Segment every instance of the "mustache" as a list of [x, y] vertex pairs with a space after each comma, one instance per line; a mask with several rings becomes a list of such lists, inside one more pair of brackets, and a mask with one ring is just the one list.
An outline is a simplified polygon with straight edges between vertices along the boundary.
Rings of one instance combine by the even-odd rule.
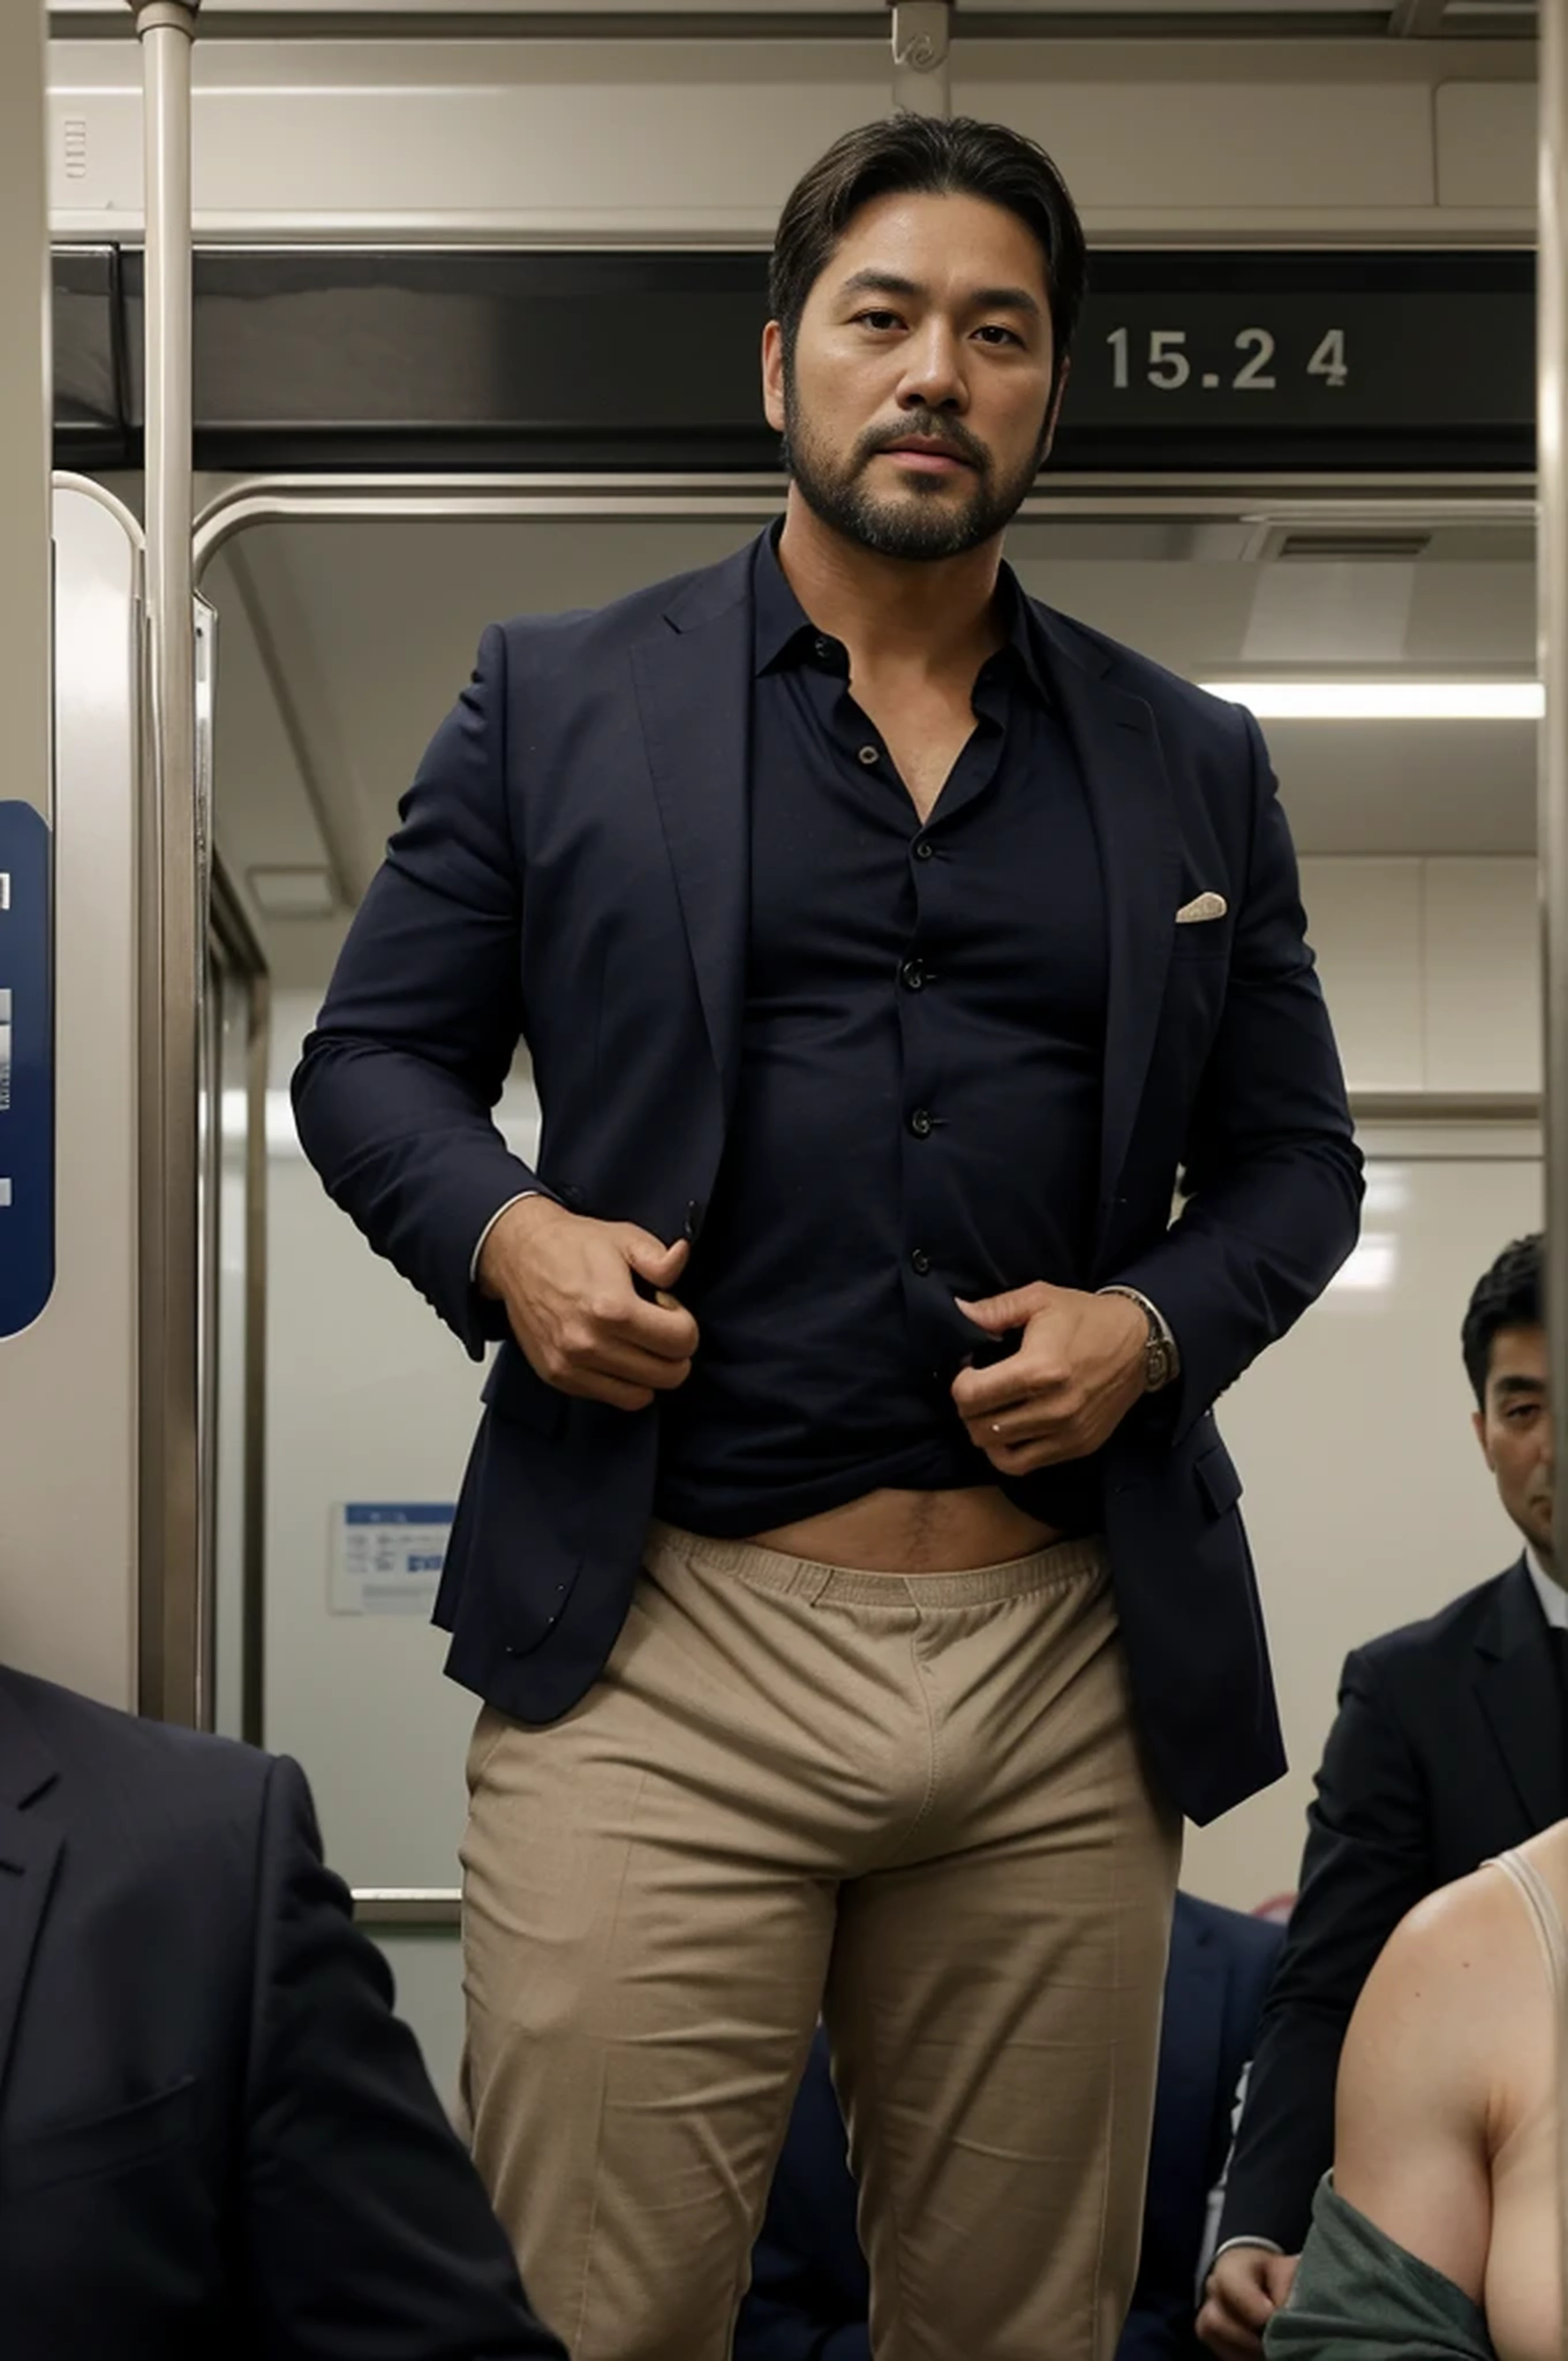
[[989, 471], [990, 458], [987, 449], [961, 423], [927, 413], [914, 413], [894, 425], [870, 431], [862, 439], [858, 455], [861, 462], [893, 448], [913, 436], [938, 444], [980, 472]]

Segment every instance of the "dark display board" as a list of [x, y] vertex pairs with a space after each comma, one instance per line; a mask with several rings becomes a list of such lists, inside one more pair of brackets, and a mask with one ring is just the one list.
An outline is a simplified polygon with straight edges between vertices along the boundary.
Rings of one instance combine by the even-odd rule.
[[[207, 467], [772, 468], [778, 454], [760, 411], [758, 343], [765, 314], [765, 258], [758, 252], [467, 252], [211, 249], [197, 253], [194, 352], [197, 457]], [[1095, 257], [1053, 469], [1124, 472], [1432, 470], [1530, 471], [1534, 462], [1534, 258], [1519, 251], [1378, 254], [1341, 252], [1110, 252]], [[134, 446], [141, 427], [141, 257], [131, 250], [95, 266], [94, 305], [57, 273], [67, 304], [57, 315], [57, 411], [63, 434]]]

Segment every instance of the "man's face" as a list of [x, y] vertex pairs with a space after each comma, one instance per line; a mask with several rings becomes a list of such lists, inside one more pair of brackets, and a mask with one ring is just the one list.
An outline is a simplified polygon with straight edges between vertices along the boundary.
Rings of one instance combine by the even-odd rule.
[[1492, 1342], [1484, 1408], [1474, 1415], [1475, 1430], [1506, 1511], [1549, 1567], [1552, 1565], [1552, 1436], [1547, 1390], [1547, 1346], [1544, 1328], [1534, 1324], [1501, 1330]]
[[[825, 523], [858, 546], [894, 558], [931, 561], [959, 556], [1000, 534], [1025, 498], [1049, 447], [1061, 387], [1053, 385], [1053, 347], [1044, 255], [1030, 229], [1012, 213], [972, 196], [896, 193], [861, 208], [810, 292], [788, 361], [776, 322], [764, 335], [764, 388], [768, 420], [784, 437], [788, 469], [806, 503]], [[928, 445], [925, 452], [896, 449], [913, 438]]]

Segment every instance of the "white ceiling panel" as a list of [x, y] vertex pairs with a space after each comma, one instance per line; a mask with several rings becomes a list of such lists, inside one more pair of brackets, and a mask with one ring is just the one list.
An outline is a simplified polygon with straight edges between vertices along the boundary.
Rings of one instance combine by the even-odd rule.
[[[483, 626], [506, 615], [598, 605], [630, 588], [718, 559], [747, 536], [735, 522], [662, 519], [304, 521], [256, 526], [230, 544], [206, 584], [220, 613], [216, 791], [219, 847], [241, 883], [249, 867], [326, 866], [351, 905], [378, 864], [401, 795], [430, 738], [467, 678]], [[1516, 531], [1439, 531], [1415, 559], [1277, 556], [1311, 536], [1168, 520], [1101, 525], [1032, 521], [1014, 529], [1009, 551], [1028, 590], [1197, 680], [1293, 676], [1469, 679], [1529, 677], [1534, 666], [1534, 581], [1527, 538]], [[1384, 722], [1272, 722], [1266, 733], [1300, 848], [1310, 853], [1527, 853], [1534, 848], [1535, 730], [1530, 723]], [[281, 979], [323, 982], [342, 921], [271, 920], [257, 916]]]

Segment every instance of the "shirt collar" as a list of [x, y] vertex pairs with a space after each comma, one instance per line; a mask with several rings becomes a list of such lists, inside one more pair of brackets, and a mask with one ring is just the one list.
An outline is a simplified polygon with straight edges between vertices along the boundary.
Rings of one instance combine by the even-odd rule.
[[1526, 1566], [1539, 1598], [1549, 1627], [1568, 1630], [1568, 1592], [1547, 1572], [1533, 1546], [1527, 1543], [1525, 1554]]
[[[805, 641], [818, 636], [780, 565], [776, 546], [782, 528], [782, 519], [759, 537], [753, 576], [753, 664], [757, 676], [776, 667]], [[1048, 704], [1050, 699], [1036, 618], [1012, 568], [1004, 563], [1000, 570], [998, 588], [1007, 633], [1003, 653], [1012, 653], [1041, 702]]]

